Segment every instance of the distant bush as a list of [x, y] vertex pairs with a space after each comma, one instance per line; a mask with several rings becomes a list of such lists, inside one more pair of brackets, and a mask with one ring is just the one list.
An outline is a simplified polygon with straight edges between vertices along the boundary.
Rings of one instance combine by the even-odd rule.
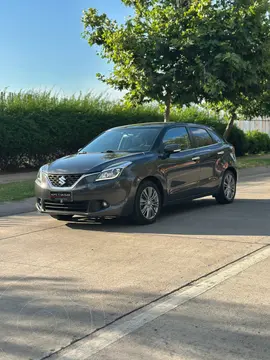
[[[75, 152], [104, 130], [112, 127], [135, 123], [163, 121], [163, 115], [157, 106], [142, 106], [134, 108], [125, 108], [118, 102], [110, 101], [101, 97], [95, 97], [91, 95], [63, 98], [53, 95], [49, 92], [31, 92], [25, 93], [21, 92], [16, 94], [9, 95], [5, 93], [0, 93], [0, 169], [16, 169], [20, 167], [37, 167], [53, 159]], [[171, 121], [182, 122], [191, 122], [205, 124], [214, 128], [221, 136], [225, 129], [226, 123], [216, 116], [193, 108], [179, 110], [173, 109]], [[234, 127], [228, 140], [234, 145], [238, 156], [244, 154], [248, 151], [258, 151], [257, 139], [252, 146], [248, 145], [247, 138], [250, 140], [251, 136], [245, 136], [244, 132], [236, 127]], [[266, 143], [266, 136], [259, 141]]]
[[256, 154], [270, 151], [270, 137], [265, 133], [260, 132], [256, 130], [254, 131], [250, 131], [246, 134], [248, 142], [248, 153], [252, 154]]

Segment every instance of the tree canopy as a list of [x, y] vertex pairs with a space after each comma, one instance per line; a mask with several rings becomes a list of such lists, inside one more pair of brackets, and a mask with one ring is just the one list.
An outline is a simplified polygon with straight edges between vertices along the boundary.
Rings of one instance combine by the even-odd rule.
[[214, 108], [221, 108], [228, 111], [231, 116], [231, 124], [238, 113], [257, 114], [261, 107], [262, 94], [268, 93], [270, 74], [270, 39], [269, 0], [192, 0], [121, 0], [125, 5], [131, 7], [133, 15], [126, 19], [123, 24], [119, 24], [104, 14], [98, 14], [96, 9], [91, 8], [84, 12], [83, 21], [85, 30], [84, 35], [90, 45], [96, 45], [101, 48], [100, 55], [114, 64], [113, 72], [107, 77], [98, 73], [100, 79], [118, 90], [126, 90], [125, 99], [133, 103], [141, 103], [155, 100], [166, 106], [165, 121], [169, 119], [171, 104], [184, 105], [206, 101]]

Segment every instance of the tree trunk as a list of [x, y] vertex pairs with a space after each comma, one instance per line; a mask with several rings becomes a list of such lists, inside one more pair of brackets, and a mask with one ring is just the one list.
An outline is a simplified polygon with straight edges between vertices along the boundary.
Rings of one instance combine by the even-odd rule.
[[225, 140], [227, 140], [230, 134], [234, 124], [234, 122], [237, 118], [237, 116], [235, 112], [236, 111], [234, 111], [231, 116], [231, 118], [229, 122], [223, 135], [223, 138], [224, 136]]
[[171, 94], [169, 93], [167, 93], [167, 97], [165, 101], [165, 107], [164, 118], [164, 122], [168, 122], [170, 118], [171, 106]]

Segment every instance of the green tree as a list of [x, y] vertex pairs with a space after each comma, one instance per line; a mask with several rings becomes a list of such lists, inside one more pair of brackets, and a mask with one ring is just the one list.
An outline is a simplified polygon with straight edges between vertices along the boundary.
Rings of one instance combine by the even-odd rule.
[[265, 101], [269, 96], [270, 64], [270, 37], [269, 0], [236, 0], [232, 1], [217, 0], [212, 3], [208, 2], [203, 11], [204, 15], [199, 27], [198, 41], [201, 45], [199, 61], [205, 77], [204, 88], [204, 99], [208, 101], [212, 109], [225, 110], [229, 117], [229, 122], [223, 137], [227, 138], [236, 119], [247, 118], [265, 113]]
[[96, 45], [101, 46], [100, 56], [114, 63], [113, 72], [107, 77], [97, 74], [101, 80], [119, 90], [126, 90], [125, 99], [130, 103], [140, 104], [146, 102], [156, 101], [161, 104], [165, 105], [164, 120], [169, 121], [171, 104], [181, 104], [198, 103], [200, 83], [200, 78], [193, 75], [199, 68], [196, 62], [195, 54], [192, 50], [192, 36], [193, 26], [189, 26], [193, 15], [187, 11], [187, 4], [180, 4], [179, 0], [121, 0], [124, 4], [133, 8], [134, 15], [128, 18], [124, 24], [118, 24], [114, 21], [109, 19], [106, 14], [99, 15], [96, 9], [91, 8], [84, 12], [83, 21], [85, 29], [84, 36], [90, 45]]
[[270, 45], [269, 0], [239, 0], [121, 0], [126, 5], [132, 7], [133, 13], [122, 25], [108, 18], [106, 14], [99, 15], [96, 9], [91, 8], [84, 12], [83, 21], [85, 29], [84, 36], [90, 45], [97, 45], [101, 47], [100, 55], [114, 64], [113, 72], [107, 77], [97, 74], [101, 80], [119, 90], [126, 90], [125, 99], [131, 103], [141, 103], [155, 100], [165, 105], [164, 121], [169, 120], [171, 104], [187, 105], [206, 101], [212, 108], [226, 110], [230, 119], [225, 134], [226, 138], [236, 118], [242, 114], [251, 116], [260, 112], [263, 94], [267, 93], [270, 75], [269, 57]]

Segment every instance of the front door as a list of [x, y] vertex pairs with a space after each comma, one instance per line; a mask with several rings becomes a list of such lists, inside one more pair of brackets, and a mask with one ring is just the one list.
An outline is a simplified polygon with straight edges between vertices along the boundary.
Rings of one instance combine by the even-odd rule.
[[191, 143], [187, 129], [183, 126], [167, 129], [162, 142], [163, 147], [168, 144], [179, 144], [181, 151], [172, 154], [161, 159], [159, 165], [159, 170], [166, 179], [167, 184], [168, 200], [173, 201], [194, 196], [198, 193], [198, 187], [200, 172], [200, 166], [199, 162], [194, 154], [194, 149], [192, 149]]

